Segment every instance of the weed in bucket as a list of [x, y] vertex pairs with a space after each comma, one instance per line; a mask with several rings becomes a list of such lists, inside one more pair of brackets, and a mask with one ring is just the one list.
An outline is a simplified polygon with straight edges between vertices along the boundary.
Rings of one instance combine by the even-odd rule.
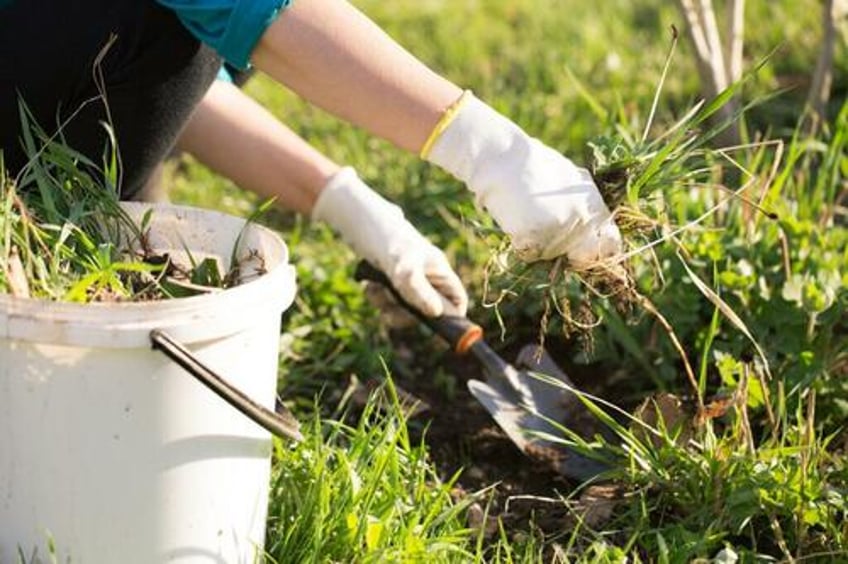
[[21, 104], [21, 118], [24, 125], [24, 142], [31, 160], [16, 179], [9, 178], [4, 169], [0, 171], [0, 199], [3, 207], [2, 222], [3, 251], [0, 272], [0, 289], [17, 296], [86, 301], [86, 286], [90, 285], [94, 296], [107, 292], [125, 295], [129, 292], [119, 273], [142, 269], [120, 261], [114, 242], [129, 237], [137, 239], [141, 233], [120, 208], [114, 186], [93, 176], [89, 171], [96, 169], [89, 160], [56, 140], [47, 137], [42, 130], [33, 124], [25, 107]]
[[[250, 251], [243, 259], [237, 256], [241, 236], [235, 241], [228, 271], [224, 271], [215, 257], [195, 257], [186, 247], [180, 259], [172, 253], [157, 251], [149, 245], [149, 229], [153, 213], [150, 209], [137, 224], [120, 205], [118, 186], [118, 158], [114, 148], [104, 158], [106, 165], [101, 167], [63, 143], [60, 132], [50, 137], [34, 121], [23, 103], [20, 112], [29, 162], [16, 179], [8, 177], [0, 161], [0, 233], [3, 243], [0, 254], [0, 291], [16, 296], [75, 302], [111, 301], [145, 301], [197, 295], [238, 285], [241, 275], [239, 263], [261, 259]], [[270, 206], [270, 201], [259, 207], [249, 223]]]
[[[0, 291], [0, 389], [0, 424], [11, 438], [0, 442], [0, 524], [0, 561], [14, 561], [15, 555], [56, 555], [56, 561], [152, 562], [182, 557], [210, 557], [217, 561], [252, 561], [263, 543], [271, 450], [270, 431], [297, 435], [297, 427], [274, 412], [281, 313], [292, 303], [296, 285], [286, 246], [275, 232], [225, 214], [177, 206], [152, 206], [118, 202], [116, 168], [100, 167], [65, 145], [60, 136], [50, 137], [33, 125], [25, 136], [31, 160], [15, 180], [0, 171]], [[192, 353], [184, 364], [169, 354], [181, 347]], [[200, 294], [191, 299], [164, 299]], [[229, 259], [229, 271], [220, 268]]]

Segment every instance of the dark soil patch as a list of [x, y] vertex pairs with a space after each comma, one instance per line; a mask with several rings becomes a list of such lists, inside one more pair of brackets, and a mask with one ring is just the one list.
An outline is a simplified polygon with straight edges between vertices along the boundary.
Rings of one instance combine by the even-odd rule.
[[501, 518], [507, 531], [519, 532], [530, 527], [532, 521], [546, 532], [554, 533], [563, 528], [565, 508], [561, 504], [547, 502], [546, 499], [567, 495], [577, 485], [550, 469], [548, 465], [530, 458], [519, 450], [493, 420], [489, 414], [464, 387], [458, 389], [453, 400], [446, 401], [431, 391], [422, 386], [413, 393], [426, 401], [432, 408], [416, 418], [427, 424], [424, 439], [443, 478], [447, 478], [462, 470], [456, 486], [464, 492], [475, 492], [489, 488], [491, 500], [488, 515]]
[[[469, 379], [485, 379], [481, 368], [473, 358], [459, 357], [442, 347], [434, 355], [435, 342], [421, 343], [420, 335], [403, 332], [393, 336], [397, 354], [392, 370], [398, 386], [427, 407], [410, 419], [410, 426], [415, 438], [423, 438], [443, 478], [447, 479], [461, 471], [457, 486], [460, 493], [487, 490], [480, 504], [485, 508], [487, 502], [489, 518], [499, 518], [508, 534], [515, 536], [533, 528], [549, 536], [567, 533], [573, 523], [573, 516], [562, 499], [573, 495], [580, 484], [557, 473], [544, 459], [528, 457], [512, 442], [465, 387]], [[549, 343], [547, 349], [578, 387], [592, 393], [603, 395], [609, 379], [598, 377], [597, 368], [566, 366], [568, 348]], [[439, 369], [455, 379], [455, 385], [449, 392], [433, 375]], [[501, 353], [505, 360], [512, 362], [520, 345], [506, 345]], [[491, 526], [491, 534], [498, 530]]]

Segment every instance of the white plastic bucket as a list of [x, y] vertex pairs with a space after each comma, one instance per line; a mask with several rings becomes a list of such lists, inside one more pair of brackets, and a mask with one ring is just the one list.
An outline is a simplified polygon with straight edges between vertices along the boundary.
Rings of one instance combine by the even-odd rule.
[[[150, 330], [159, 327], [183, 343], [203, 362], [259, 404], [274, 409], [281, 313], [294, 301], [295, 277], [284, 243], [273, 231], [250, 224], [242, 237], [240, 257], [255, 251], [266, 272], [234, 288], [208, 295], [146, 303], [68, 304], [0, 296], [0, 563], [17, 562], [19, 551], [28, 563], [36, 550], [36, 561], [51, 561], [48, 548], [52, 542], [58, 561], [78, 564], [155, 563], [236, 563], [261, 561], [268, 498], [271, 448], [270, 434], [240, 413], [150, 345]], [[245, 221], [225, 214], [182, 207], [127, 203], [126, 208], [136, 219], [153, 206], [151, 243], [154, 249], [189, 250], [194, 254], [220, 256], [225, 269]], [[252, 265], [242, 264], [243, 274]]]

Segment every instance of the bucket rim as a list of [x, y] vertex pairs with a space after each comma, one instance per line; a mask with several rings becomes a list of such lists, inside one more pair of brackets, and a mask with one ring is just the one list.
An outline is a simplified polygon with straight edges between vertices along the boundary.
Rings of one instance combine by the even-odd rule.
[[105, 302], [75, 303], [0, 294], [0, 339], [6, 339], [68, 345], [122, 347], [149, 346], [149, 332], [155, 328], [165, 329], [187, 343], [227, 336], [249, 326], [252, 318], [270, 314], [279, 315], [293, 302], [296, 289], [294, 268], [289, 262], [288, 248], [280, 235], [265, 226], [225, 213], [182, 205], [124, 202], [123, 206], [133, 215], [140, 215], [150, 208], [160, 212], [202, 216], [214, 222], [238, 222], [279, 251], [279, 260], [263, 274], [236, 286], [204, 295], [137, 302]]

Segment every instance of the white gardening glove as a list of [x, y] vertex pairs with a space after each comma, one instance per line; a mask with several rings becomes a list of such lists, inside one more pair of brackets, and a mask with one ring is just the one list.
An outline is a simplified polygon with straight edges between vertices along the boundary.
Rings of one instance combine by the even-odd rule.
[[564, 255], [574, 267], [586, 266], [621, 252], [621, 237], [611, 215], [589, 173], [538, 140], [527, 135], [521, 128], [475, 97], [467, 91], [453, 108], [447, 113], [422, 151], [423, 157], [446, 170], [464, 182], [499, 225], [510, 237], [519, 257], [525, 261], [548, 260]]
[[352, 168], [346, 167], [333, 176], [320, 194], [311, 214], [314, 220], [324, 221], [334, 228], [359, 256], [369, 261], [385, 273], [403, 298], [426, 315], [435, 317], [445, 314], [465, 316], [469, 299], [464, 287], [442, 251], [425, 239], [405, 218], [401, 209], [383, 198], [365, 184]]

